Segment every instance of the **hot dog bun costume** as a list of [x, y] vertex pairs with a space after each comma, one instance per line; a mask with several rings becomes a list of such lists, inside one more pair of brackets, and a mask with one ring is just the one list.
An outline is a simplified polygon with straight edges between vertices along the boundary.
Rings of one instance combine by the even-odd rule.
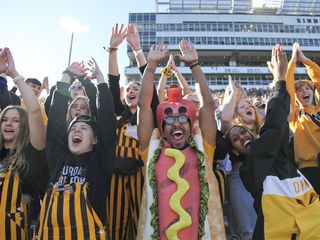
[[167, 91], [168, 101], [160, 104], [157, 109], [157, 119], [159, 130], [155, 129], [151, 138], [150, 143], [148, 148], [141, 153], [146, 163], [146, 176], [142, 199], [137, 237], [137, 239], [158, 239], [163, 240], [167, 239], [182, 240], [213, 239], [226, 239], [220, 198], [218, 184], [212, 169], [212, 162], [215, 146], [211, 146], [203, 140], [199, 129], [194, 129], [195, 134], [190, 139], [189, 143], [184, 149], [180, 150], [172, 148], [169, 143], [162, 138], [163, 132], [164, 119], [168, 113], [175, 115], [181, 114], [181, 109], [183, 109], [183, 114], [187, 116], [192, 130], [196, 117], [196, 110], [190, 101], [181, 98], [181, 88], [169, 88]]

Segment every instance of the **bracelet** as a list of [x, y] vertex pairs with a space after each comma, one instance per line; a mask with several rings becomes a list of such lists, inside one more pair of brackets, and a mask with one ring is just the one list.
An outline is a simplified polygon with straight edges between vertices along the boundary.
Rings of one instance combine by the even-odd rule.
[[107, 50], [104, 46], [103, 48], [108, 52], [111, 53], [118, 50], [118, 48], [114, 47], [109, 47]]
[[190, 70], [191, 69], [196, 66], [199, 65], [199, 62], [194, 63], [193, 65], [189, 65]]
[[173, 72], [166, 67], [164, 67], [163, 69], [162, 67], [161, 73], [166, 75], [166, 76], [170, 78], [171, 77], [173, 76]]
[[70, 71], [69, 70], [65, 70], [64, 72], [63, 70], [63, 74], [66, 74], [70, 77], [71, 83], [75, 81], [75, 75]]
[[196, 60], [193, 60], [187, 63], [189, 67], [195, 64], [195, 63], [199, 63], [199, 59], [194, 59]]
[[146, 71], [150, 72], [150, 73], [154, 74], [156, 70], [156, 68], [152, 68], [148, 66], [147, 66], [145, 70]]
[[143, 54], [143, 52], [141, 48], [137, 49], [138, 50], [133, 49], [133, 52], [136, 57], [137, 56], [140, 54]]
[[18, 76], [13, 77], [13, 81], [15, 84], [20, 80], [24, 81], [26, 79], [22, 76], [20, 75], [16, 75]]

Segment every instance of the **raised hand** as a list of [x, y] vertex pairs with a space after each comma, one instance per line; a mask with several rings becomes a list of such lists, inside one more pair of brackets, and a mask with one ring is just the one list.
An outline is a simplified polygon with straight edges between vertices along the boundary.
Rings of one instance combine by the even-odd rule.
[[198, 55], [196, 50], [193, 45], [190, 41], [183, 40], [179, 42], [179, 47], [181, 54], [182, 55], [178, 54], [176, 55], [180, 60], [185, 62], [186, 63], [190, 65], [193, 62], [198, 60]]
[[127, 29], [125, 27], [124, 29], [124, 24], [121, 24], [120, 30], [118, 25], [117, 23], [115, 28], [114, 26], [112, 29], [112, 34], [110, 40], [109, 47], [112, 48], [118, 48], [118, 46], [122, 43], [125, 38], [127, 33]]
[[139, 33], [137, 27], [135, 25], [131, 24], [129, 24], [127, 28], [127, 34], [126, 39], [128, 43], [133, 50], [137, 50], [141, 49]]
[[7, 57], [6, 56], [7, 60], [7, 64], [6, 75], [11, 76], [9, 77], [13, 78], [19, 75], [15, 67], [14, 60], [11, 52], [10, 49], [7, 49], [6, 53]]
[[297, 60], [301, 62], [305, 62], [303, 61], [307, 60], [307, 56], [306, 58], [301, 49], [301, 48], [300, 44], [297, 42], [294, 44], [295, 49], [296, 47], [297, 56]]
[[91, 73], [91, 78], [94, 79], [95, 79], [102, 76], [103, 78], [103, 75], [94, 58], [91, 58], [88, 62], [88, 66], [90, 67], [89, 70]]
[[285, 80], [286, 73], [287, 71], [287, 67], [288, 63], [286, 54], [283, 51], [280, 44], [276, 44], [273, 48], [272, 50], [272, 54], [271, 61], [269, 61], [267, 62], [269, 69], [272, 73], [274, 77], [274, 81]]
[[150, 51], [148, 55], [148, 65], [155, 68], [165, 57], [168, 50], [166, 45], [165, 45], [161, 43], [159, 44], [153, 45], [150, 49]]
[[86, 70], [87, 70], [89, 69], [85, 68], [84, 64], [79, 62], [76, 62], [72, 63], [69, 67], [68, 66], [66, 70], [70, 71], [72, 73], [76, 76], [78, 77], [81, 76], [87, 76]]
[[49, 90], [49, 83], [47, 75], [46, 78], [45, 76], [42, 82], [42, 88], [48, 90]]
[[7, 68], [7, 52], [8, 48], [0, 48], [0, 73], [5, 73]]

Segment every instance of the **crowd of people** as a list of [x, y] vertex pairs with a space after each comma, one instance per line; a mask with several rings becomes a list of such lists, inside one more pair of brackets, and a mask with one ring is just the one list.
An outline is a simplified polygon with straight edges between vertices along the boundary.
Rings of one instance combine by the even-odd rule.
[[[218, 239], [263, 240], [304, 239], [320, 239], [320, 105], [319, 101], [320, 85], [320, 67], [305, 56], [298, 42], [293, 45], [290, 62], [279, 43], [272, 48], [270, 60], [267, 64], [273, 77], [273, 85], [267, 90], [246, 90], [229, 76], [229, 83], [224, 91], [210, 91], [196, 48], [191, 42], [183, 40], [179, 43], [180, 54], [172, 55], [163, 43], [153, 45], [146, 57], [142, 51], [137, 27], [131, 23], [127, 26], [116, 24], [112, 30], [107, 51], [108, 59], [107, 78], [93, 57], [86, 63], [74, 62], [64, 70], [60, 80], [50, 90], [47, 77], [42, 82], [32, 76], [26, 79], [17, 71], [11, 49], [3, 47], [0, 51], [0, 239], [109, 239], [113, 240], [150, 239]], [[131, 48], [142, 77], [121, 87], [117, 56], [118, 47], [126, 41]], [[181, 62], [190, 68], [195, 84], [195, 92], [191, 89], [178, 67]], [[305, 66], [311, 80], [294, 80], [294, 70], [298, 61]], [[156, 68], [163, 65], [158, 86], [154, 85]], [[172, 77], [177, 83], [167, 87], [166, 81]], [[15, 88], [8, 90], [8, 81], [13, 81]], [[46, 100], [39, 97], [44, 89], [47, 93]]]

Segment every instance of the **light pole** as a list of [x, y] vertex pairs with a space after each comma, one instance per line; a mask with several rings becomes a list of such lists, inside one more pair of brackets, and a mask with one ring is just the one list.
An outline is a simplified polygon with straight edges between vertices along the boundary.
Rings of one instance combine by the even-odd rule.
[[67, 17], [60, 17], [60, 23], [64, 29], [65, 29], [69, 32], [71, 32], [71, 38], [69, 51], [68, 62], [68, 66], [70, 66], [72, 52], [74, 35], [76, 33], [84, 33], [88, 32], [89, 28], [90, 27], [81, 24], [75, 20]]
[[68, 62], [68, 66], [70, 66], [71, 56], [72, 51], [73, 43], [74, 32], [72, 32], [71, 37], [70, 47], [69, 54]]

